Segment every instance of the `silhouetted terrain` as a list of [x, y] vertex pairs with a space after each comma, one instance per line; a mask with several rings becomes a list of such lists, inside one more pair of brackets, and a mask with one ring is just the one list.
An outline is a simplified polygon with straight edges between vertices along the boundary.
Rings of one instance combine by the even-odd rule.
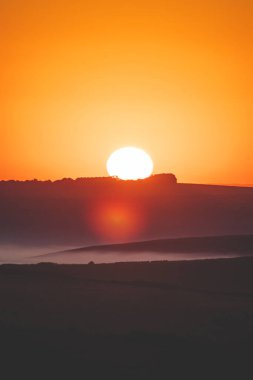
[[253, 254], [253, 235], [243, 235], [239, 236], [233, 235], [235, 236], [220, 236], [200, 237], [184, 238], [151, 240], [142, 242], [137, 242], [117, 244], [113, 244], [93, 246], [83, 247], [61, 252], [58, 253], [73, 253], [90, 251], [111, 252], [144, 252], [148, 251], [155, 252], [202, 252], [200, 253], [211, 252], [217, 253], [226, 252], [236, 252], [242, 254]]
[[174, 237], [193, 236], [253, 234], [253, 188], [181, 184], [177, 184], [175, 176], [163, 174], [139, 181], [121, 181], [111, 178], [96, 178], [72, 180], [68, 179], [52, 182], [27, 181], [23, 182], [14, 181], [0, 182], [0, 240], [2, 244], [15, 244], [45, 245], [49, 244], [75, 246], [116, 242], [123, 242]]
[[214, 260], [183, 262], [124, 263], [105, 265], [62, 265], [50, 264], [28, 265], [0, 265], [0, 302], [1, 306], [0, 321], [1, 373], [7, 370], [9, 375], [18, 368], [20, 379], [25, 374], [58, 378], [65, 375], [70, 378], [107, 379], [140, 379], [189, 378], [198, 374], [203, 378], [221, 378], [226, 379], [233, 374], [237, 379], [252, 375], [253, 321], [253, 258]]
[[227, 236], [217, 236], [199, 237], [163, 239], [118, 244], [94, 245], [72, 249], [43, 253], [38, 255], [34, 254], [21, 263], [37, 263], [40, 261], [50, 261], [61, 264], [84, 264], [92, 261], [96, 263], [105, 263], [137, 261], [153, 261], [166, 260], [170, 261], [214, 259], [219, 258], [225, 258], [253, 256], [253, 235], [231, 235]]

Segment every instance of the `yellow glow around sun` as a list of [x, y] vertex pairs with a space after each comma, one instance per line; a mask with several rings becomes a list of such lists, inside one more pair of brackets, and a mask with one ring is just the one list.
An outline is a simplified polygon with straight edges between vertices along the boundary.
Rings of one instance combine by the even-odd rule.
[[107, 161], [107, 170], [109, 175], [117, 177], [123, 180], [132, 180], [143, 179], [148, 177], [152, 174], [153, 170], [153, 163], [151, 157], [143, 150], [138, 148], [132, 147], [125, 147], [117, 150], [113, 152], [110, 156]]

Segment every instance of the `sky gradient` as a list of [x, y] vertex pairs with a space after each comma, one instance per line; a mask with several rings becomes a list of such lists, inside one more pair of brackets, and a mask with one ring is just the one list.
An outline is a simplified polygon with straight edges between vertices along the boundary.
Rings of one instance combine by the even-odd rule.
[[155, 173], [174, 172], [180, 182], [235, 184], [253, 184], [253, 109], [252, 105], [253, 79], [253, 4], [252, 0], [191, 0], [175, 0], [85, 1], [81, 0], [59, 1], [9, 0], [0, 3], [1, 62], [0, 115], [0, 179], [53, 179], [67, 177], [106, 176], [106, 161], [111, 152], [121, 147], [131, 145], [143, 148], [153, 157]]

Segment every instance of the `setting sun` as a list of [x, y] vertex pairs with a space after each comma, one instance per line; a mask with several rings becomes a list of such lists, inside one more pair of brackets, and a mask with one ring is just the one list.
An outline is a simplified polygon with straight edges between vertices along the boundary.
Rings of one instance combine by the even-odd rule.
[[152, 174], [153, 170], [153, 162], [150, 156], [143, 150], [138, 148], [132, 147], [125, 147], [117, 150], [113, 152], [110, 156], [107, 161], [107, 170], [109, 175], [117, 177], [123, 180], [132, 180], [143, 179], [148, 177]]

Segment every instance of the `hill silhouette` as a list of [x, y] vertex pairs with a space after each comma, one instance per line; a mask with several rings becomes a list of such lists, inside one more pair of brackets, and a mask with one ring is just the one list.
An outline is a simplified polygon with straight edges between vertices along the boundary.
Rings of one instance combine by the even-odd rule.
[[53, 244], [78, 246], [82, 245], [101, 244], [188, 236], [231, 235], [251, 234], [253, 230], [253, 188], [189, 184], [179, 184], [173, 174], [161, 174], [152, 176], [144, 180], [134, 181], [122, 181], [115, 178], [95, 178], [65, 179], [57, 181], [0, 181], [0, 241], [4, 244], [19, 244], [42, 245]]
[[253, 235], [231, 235], [227, 236], [219, 236], [197, 237], [184, 238], [166, 239], [151, 240], [139, 242], [135, 242], [116, 244], [97, 245], [77, 248], [60, 252], [48, 254], [42, 256], [48, 256], [56, 254], [73, 253], [79, 253], [88, 251], [105, 252], [145, 252], [149, 251], [154, 252], [174, 253], [211, 252], [219, 253], [232, 252], [243, 254], [253, 254]]

